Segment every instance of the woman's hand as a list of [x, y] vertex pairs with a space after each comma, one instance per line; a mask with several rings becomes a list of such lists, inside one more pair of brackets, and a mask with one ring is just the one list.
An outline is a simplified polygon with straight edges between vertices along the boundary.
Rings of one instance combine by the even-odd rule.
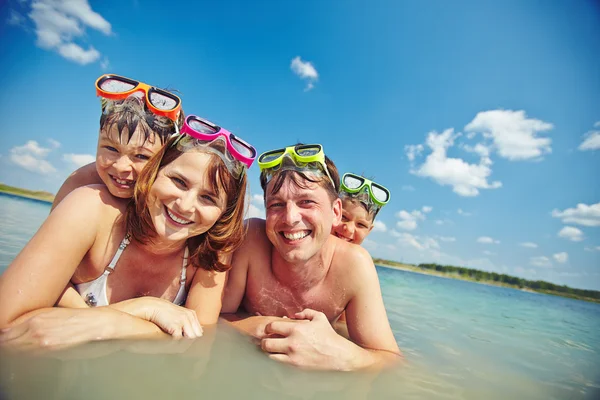
[[40, 310], [37, 314], [18, 324], [4, 329], [0, 333], [0, 346], [5, 347], [24, 350], [35, 349], [56, 349], [68, 347], [85, 342], [112, 338], [118, 335], [115, 328], [119, 325], [115, 318], [119, 315], [114, 311], [108, 313], [98, 309], [73, 309], [54, 308]]
[[176, 338], [186, 337], [187, 338], [195, 338], [203, 336], [203, 329], [194, 310], [175, 305], [168, 301], [163, 299], [152, 297], [141, 297], [110, 305], [110, 307], [156, 324], [159, 327], [165, 332]]

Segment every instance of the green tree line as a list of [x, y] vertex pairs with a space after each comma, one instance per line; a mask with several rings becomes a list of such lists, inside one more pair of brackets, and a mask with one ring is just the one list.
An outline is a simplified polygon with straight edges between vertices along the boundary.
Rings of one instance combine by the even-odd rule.
[[[600, 301], [600, 291], [579, 289], [569, 287], [565, 285], [559, 285], [540, 280], [533, 281], [509, 275], [462, 267], [440, 265], [431, 263], [420, 264], [416, 267], [422, 270], [431, 270], [446, 274], [456, 274], [462, 277], [470, 280], [486, 282], [494, 282], [521, 288], [526, 288], [535, 291], [554, 294], [569, 297], [579, 298], [581, 297]], [[396, 262], [379, 259], [374, 259], [375, 264], [379, 263], [402, 266], [402, 264]]]

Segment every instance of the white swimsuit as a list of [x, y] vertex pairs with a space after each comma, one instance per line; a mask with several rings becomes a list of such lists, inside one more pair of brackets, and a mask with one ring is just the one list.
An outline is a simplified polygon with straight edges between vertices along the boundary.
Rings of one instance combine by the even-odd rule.
[[[122, 240], [117, 251], [109, 264], [105, 269], [102, 275], [92, 281], [73, 285], [89, 306], [93, 307], [102, 306], [106, 306], [109, 304], [106, 293], [106, 288], [108, 275], [113, 272], [122, 253], [130, 242], [130, 235], [128, 234]], [[187, 246], [186, 246], [184, 254], [183, 262], [180, 279], [180, 286], [178, 292], [173, 301], [174, 304], [183, 306], [186, 300], [187, 292], [185, 287], [186, 279], [186, 270], [189, 253]]]

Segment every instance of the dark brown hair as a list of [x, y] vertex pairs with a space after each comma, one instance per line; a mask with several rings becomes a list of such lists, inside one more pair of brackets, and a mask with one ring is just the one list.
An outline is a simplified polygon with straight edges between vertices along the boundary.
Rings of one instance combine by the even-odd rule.
[[[155, 134], [163, 145], [171, 135], [176, 132], [175, 122], [166, 117], [158, 116], [148, 109], [144, 100], [132, 95], [123, 100], [112, 101], [101, 98], [102, 113], [100, 119], [100, 129], [105, 129], [108, 133], [116, 123], [119, 134], [119, 140], [129, 142], [133, 134], [139, 127], [144, 136], [144, 142], [149, 141], [153, 143]], [[179, 129], [183, 126], [184, 114], [182, 109], [176, 122]], [[127, 137], [123, 137], [124, 127], [127, 127]]]
[[[238, 180], [233, 177], [219, 156], [209, 151], [205, 152], [213, 158], [207, 172], [210, 184], [218, 196], [222, 189], [226, 194], [227, 200], [225, 211], [213, 226], [205, 233], [188, 239], [187, 245], [191, 254], [189, 262], [196, 267], [201, 267], [209, 271], [225, 272], [231, 267], [219, 261], [219, 252], [232, 252], [240, 246], [245, 236], [245, 229], [243, 221], [247, 181], [247, 174], [243, 173]], [[150, 159], [140, 174], [135, 186], [134, 197], [127, 207], [125, 218], [127, 230], [135, 240], [145, 244], [151, 243], [156, 234], [147, 205], [149, 192], [160, 170], [184, 154], [178, 147], [173, 145], [177, 137], [173, 137], [167, 141], [163, 148]], [[203, 152], [202, 147], [195, 147], [193, 151]]]

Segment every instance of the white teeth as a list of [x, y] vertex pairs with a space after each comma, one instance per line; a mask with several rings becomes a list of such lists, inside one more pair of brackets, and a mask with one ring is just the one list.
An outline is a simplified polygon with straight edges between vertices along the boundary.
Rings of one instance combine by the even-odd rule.
[[183, 219], [179, 218], [172, 213], [170, 211], [167, 207], [166, 209], [168, 214], [171, 219], [180, 224], [184, 224], [185, 225], [190, 224], [193, 222]]
[[298, 231], [300, 232], [287, 233], [283, 233], [284, 237], [289, 240], [299, 240], [309, 235], [310, 231]]
[[131, 183], [131, 181], [127, 180], [117, 179], [119, 178], [114, 178], [114, 179], [118, 184], [123, 185], [130, 185]]

